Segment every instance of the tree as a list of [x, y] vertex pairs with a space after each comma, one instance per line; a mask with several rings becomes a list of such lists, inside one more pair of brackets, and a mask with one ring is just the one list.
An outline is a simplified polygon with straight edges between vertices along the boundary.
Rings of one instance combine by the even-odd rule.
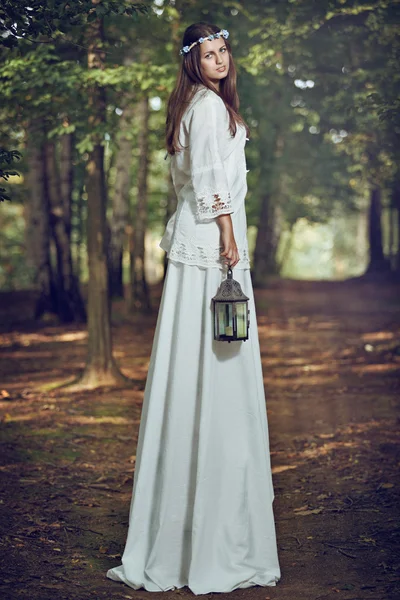
[[57, 296], [53, 270], [51, 265], [50, 252], [50, 233], [48, 195], [46, 189], [45, 137], [41, 124], [36, 121], [32, 121], [27, 128], [26, 142], [27, 152], [29, 162], [28, 179], [29, 196], [25, 204], [28, 208], [25, 212], [28, 217], [27, 222], [27, 237], [29, 253], [29, 261], [34, 273], [34, 283], [39, 293], [35, 308], [34, 315], [37, 319], [47, 312], [57, 314]]
[[[100, 386], [126, 385], [128, 381], [117, 368], [112, 352], [109, 286], [107, 264], [106, 195], [106, 186], [104, 168], [103, 128], [106, 117], [106, 101], [104, 88], [95, 83], [88, 89], [88, 100], [90, 109], [89, 126], [93, 133], [92, 145], [87, 162], [86, 173], [87, 208], [87, 236], [89, 275], [88, 292], [88, 353], [86, 367], [80, 380], [73, 388], [94, 388]], [[102, 18], [95, 18], [87, 27], [88, 69], [104, 69], [104, 32]], [[99, 0], [93, 0], [95, 7]]]
[[131, 309], [138, 309], [149, 312], [151, 311], [151, 304], [148, 285], [147, 285], [145, 269], [145, 238], [147, 219], [148, 182], [149, 146], [149, 117], [150, 113], [148, 96], [146, 94], [140, 101], [138, 115], [140, 124], [139, 143], [139, 162], [137, 180], [137, 201], [135, 209], [135, 214], [133, 226], [133, 245], [131, 255], [131, 284], [132, 288], [131, 299]]
[[45, 163], [46, 185], [45, 190], [48, 200], [46, 204], [48, 208], [48, 214], [56, 250], [56, 274], [55, 278], [56, 308], [58, 316], [63, 323], [82, 321], [86, 321], [86, 310], [81, 295], [78, 282], [73, 270], [73, 265], [69, 232], [71, 196], [70, 165], [65, 163], [72, 158], [69, 152], [69, 144], [63, 144], [62, 172], [65, 179], [61, 185], [60, 174], [57, 168], [56, 155], [56, 144], [48, 140], [45, 144]]
[[270, 136], [272, 142], [268, 145], [265, 138], [262, 134], [265, 130], [265, 118], [258, 124], [261, 129], [259, 138], [260, 176], [260, 188], [259, 192], [260, 204], [260, 210], [258, 220], [258, 227], [254, 255], [254, 285], [261, 288], [267, 284], [269, 276], [278, 274], [279, 268], [277, 261], [277, 252], [281, 231], [279, 203], [280, 180], [277, 176], [279, 172], [277, 165], [283, 151], [283, 136], [278, 129]]
[[[63, 219], [67, 237], [70, 239], [71, 235], [72, 196], [73, 189], [74, 167], [73, 169], [74, 149], [74, 133], [66, 133], [59, 138], [60, 154], [59, 168], [60, 176], [60, 192], [61, 204], [63, 212]], [[70, 125], [70, 121], [66, 115], [64, 119], [64, 124], [67, 129]]]
[[111, 295], [123, 297], [124, 293], [123, 286], [123, 252], [126, 245], [127, 229], [129, 225], [130, 210], [129, 205], [129, 197], [131, 178], [133, 144], [132, 123], [135, 105], [132, 94], [127, 94], [123, 106], [123, 111], [120, 121], [120, 134], [117, 144], [115, 164], [115, 186], [112, 197], [112, 214], [110, 220], [109, 270]]
[[392, 204], [394, 208], [393, 215], [397, 214], [396, 233], [397, 231], [397, 247], [394, 254], [394, 270], [398, 277], [400, 277], [400, 182], [397, 180], [394, 184], [392, 192]]

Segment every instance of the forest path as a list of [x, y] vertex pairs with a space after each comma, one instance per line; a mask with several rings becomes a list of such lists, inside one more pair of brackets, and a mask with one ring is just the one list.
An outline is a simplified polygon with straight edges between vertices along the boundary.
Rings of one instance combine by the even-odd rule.
[[[274, 506], [282, 579], [276, 588], [256, 587], [232, 592], [228, 598], [287, 600], [393, 600], [400, 597], [400, 523], [398, 502], [400, 451], [398, 428], [398, 407], [400, 400], [400, 288], [390, 284], [277, 281], [269, 290], [256, 290], [257, 312], [266, 391], [275, 494]], [[118, 564], [126, 535], [138, 425], [156, 316], [125, 319], [119, 304], [115, 304], [115, 355], [124, 372], [134, 380], [133, 389], [71, 394], [50, 391], [51, 383], [77, 373], [84, 365], [86, 337], [84, 328], [20, 322], [19, 315], [28, 313], [29, 293], [1, 295], [2, 305], [8, 305], [0, 335], [1, 486], [0, 495], [1, 568], [0, 597], [9, 600], [28, 597], [32, 600], [66, 600], [148, 598], [150, 594], [105, 579], [105, 570]], [[165, 599], [194, 597], [186, 588], [162, 594]]]

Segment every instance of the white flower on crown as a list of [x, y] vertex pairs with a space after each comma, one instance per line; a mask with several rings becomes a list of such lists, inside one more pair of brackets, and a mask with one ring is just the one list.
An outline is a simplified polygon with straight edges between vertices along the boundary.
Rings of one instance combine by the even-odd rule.
[[211, 41], [216, 38], [218, 39], [222, 36], [226, 40], [229, 36], [229, 32], [225, 29], [224, 29], [214, 34], [210, 34], [209, 36], [205, 37], [201, 37], [190, 45], [189, 46], [185, 46], [179, 51], [180, 55], [184, 55], [189, 53], [192, 47], [193, 47], [199, 43], [202, 44], [204, 41], [209, 40]]

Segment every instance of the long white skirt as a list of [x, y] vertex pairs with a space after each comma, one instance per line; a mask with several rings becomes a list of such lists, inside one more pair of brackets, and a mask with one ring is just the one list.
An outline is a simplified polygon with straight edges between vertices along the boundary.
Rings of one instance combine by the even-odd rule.
[[202, 268], [169, 261], [159, 312], [146, 384], [136, 456], [136, 464], [127, 540], [120, 566], [108, 570], [107, 577], [124, 583], [135, 589], [143, 588], [155, 592], [188, 586], [194, 594], [225, 592], [256, 585], [273, 587], [280, 578], [272, 503], [274, 496], [271, 475], [267, 419], [255, 308], [250, 271], [237, 269], [232, 274], [249, 298], [250, 320], [249, 341], [225, 343], [213, 341], [212, 298], [225, 274], [217, 268]]

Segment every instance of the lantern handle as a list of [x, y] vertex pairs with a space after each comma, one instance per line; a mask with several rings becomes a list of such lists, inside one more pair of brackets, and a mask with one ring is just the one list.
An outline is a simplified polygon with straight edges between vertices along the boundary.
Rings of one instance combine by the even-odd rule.
[[233, 273], [232, 268], [229, 264], [228, 268], [227, 277], [228, 279], [232, 279], [233, 277]]

